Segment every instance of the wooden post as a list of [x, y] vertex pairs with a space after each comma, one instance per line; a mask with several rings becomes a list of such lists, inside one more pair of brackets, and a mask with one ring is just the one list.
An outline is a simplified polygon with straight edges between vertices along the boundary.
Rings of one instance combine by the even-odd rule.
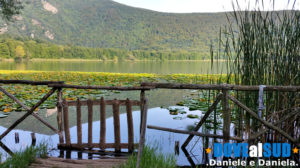
[[140, 106], [141, 111], [140, 122], [140, 133], [141, 131], [142, 127], [141, 129], [142, 125], [143, 113], [144, 106], [143, 108], [144, 104], [143, 102], [145, 101], [145, 90], [141, 90], [140, 97], [140, 103], [141, 101]]
[[223, 129], [224, 143], [229, 142], [230, 134], [231, 115], [230, 108], [229, 109], [228, 94], [228, 90], [222, 90], [223, 96], [222, 102], [223, 118]]
[[105, 149], [106, 133], [106, 105], [103, 97], [101, 97], [100, 104], [100, 149], [104, 150]]
[[71, 159], [71, 150], [66, 150], [66, 159]]
[[115, 146], [115, 152], [121, 152], [120, 139], [120, 120], [119, 115], [120, 117], [119, 108], [119, 102], [115, 99], [113, 103], [113, 114], [114, 126], [114, 130]]
[[77, 152], [78, 158], [79, 160], [82, 159], [82, 152], [80, 151], [81, 152]]
[[31, 133], [32, 142], [32, 146], [35, 146], [36, 144], [36, 138], [35, 133]]
[[132, 110], [132, 104], [130, 100], [128, 98], [126, 101], [127, 120], [128, 130], [128, 150], [129, 152], [133, 152], [134, 148], [134, 132], [133, 125]]
[[179, 155], [179, 141], [175, 141], [174, 152], [175, 150], [175, 155]]
[[15, 143], [18, 144], [19, 142], [19, 133], [17, 132], [15, 132]]
[[139, 145], [137, 159], [136, 168], [140, 168], [140, 162], [142, 155], [145, 139], [146, 130], [147, 120], [147, 108], [148, 102], [146, 98], [145, 98], [143, 102], [140, 103], [143, 104], [143, 109], [141, 109], [142, 113], [143, 113], [143, 117], [141, 121], [142, 124], [141, 127], [142, 128], [141, 131]]
[[92, 133], [93, 129], [93, 103], [91, 99], [88, 99], [87, 103], [88, 109], [88, 140], [89, 148], [92, 148], [92, 144], [93, 134], [92, 136], [93, 132]]
[[65, 137], [65, 141], [67, 145], [70, 145], [71, 144], [70, 135], [69, 123], [68, 110], [68, 105], [66, 100], [64, 98], [63, 103], [63, 112], [64, 118], [63, 116], [64, 121], [64, 125]]
[[62, 120], [63, 116], [62, 111], [63, 105], [63, 101], [62, 96], [63, 98], [63, 93], [62, 88], [58, 88], [57, 95], [57, 120], [59, 135], [59, 142], [60, 144], [64, 143], [63, 130], [63, 125]]
[[79, 98], [77, 98], [76, 113], [77, 111], [77, 142], [80, 146], [82, 143], [82, 129], [81, 114], [81, 103]]

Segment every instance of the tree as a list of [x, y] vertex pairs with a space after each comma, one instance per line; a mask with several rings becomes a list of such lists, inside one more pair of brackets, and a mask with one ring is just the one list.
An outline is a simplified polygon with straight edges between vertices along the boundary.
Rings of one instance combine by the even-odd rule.
[[16, 58], [23, 58], [25, 56], [25, 52], [23, 47], [19, 45], [16, 47], [15, 54]]
[[4, 20], [9, 21], [10, 21], [13, 15], [16, 15], [21, 13], [21, 9], [23, 9], [23, 6], [21, 2], [19, 1], [21, 0], [0, 0], [0, 15]]

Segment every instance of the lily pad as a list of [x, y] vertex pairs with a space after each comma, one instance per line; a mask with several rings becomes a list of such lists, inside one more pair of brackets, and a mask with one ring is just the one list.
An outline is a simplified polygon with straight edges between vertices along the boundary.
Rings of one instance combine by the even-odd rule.
[[192, 114], [188, 114], [187, 117], [190, 118], [194, 119], [195, 118], [199, 118], [199, 116], [197, 115]]
[[184, 102], [179, 102], [175, 105], [181, 106], [184, 106]]
[[176, 116], [178, 117], [173, 117], [174, 120], [182, 120], [184, 118], [182, 117]]

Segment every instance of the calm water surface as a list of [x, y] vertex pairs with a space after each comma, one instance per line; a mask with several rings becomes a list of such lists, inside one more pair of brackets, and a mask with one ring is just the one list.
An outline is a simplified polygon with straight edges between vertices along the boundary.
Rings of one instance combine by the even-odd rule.
[[5, 62], [1, 61], [0, 64], [0, 70], [28, 70], [51, 71], [73, 71], [96, 72], [106, 72], [129, 73], [149, 73], [166, 74], [179, 73], [192, 74], [190, 73], [199, 74], [209, 74], [226, 73], [227, 71], [225, 68], [225, 62], [215, 63], [213, 67], [211, 67], [211, 63], [207, 61], [167, 61], [161, 62], [157, 61], [133, 62], [103, 62], [81, 61], [83, 62], [75, 61], [37, 61], [20, 63], [10, 62]]
[[[199, 61], [195, 62], [184, 61], [148, 62], [72, 62], [47, 61], [42, 61], [38, 62], [17, 63], [13, 62], [0, 62], [0, 70], [29, 70], [52, 71], [74, 71], [97, 72], [137, 73], [152, 73], [163, 74], [182, 73], [205, 74], [210, 73], [214, 74], [219, 73], [226, 73], [225, 63], [215, 64], [212, 69], [210, 62], [203, 62]], [[184, 106], [184, 110], [188, 112], [182, 119], [173, 119], [177, 116], [169, 115], [169, 111], [162, 107], [173, 107], [177, 102], [181, 101], [187, 95], [191, 94], [191, 91], [181, 90], [166, 90], [162, 89], [148, 92], [147, 96], [149, 100], [149, 107], [148, 124], [153, 125], [185, 130], [189, 127], [194, 125], [200, 120], [186, 118], [187, 114], [193, 114], [202, 115], [202, 111], [189, 111]], [[58, 141], [58, 135], [54, 134], [46, 127], [42, 125], [34, 118], [30, 116], [19, 126], [15, 130], [5, 137], [2, 141], [9, 149], [15, 152], [26, 148], [31, 142], [30, 133], [35, 131], [37, 139], [37, 143], [46, 142], [52, 150], [49, 155], [56, 156], [60, 154], [56, 149]], [[165, 154], [170, 154], [174, 155], [174, 149], [175, 141], [180, 141], [180, 147], [187, 137], [186, 135], [147, 129], [147, 144], [157, 146]], [[206, 162], [203, 159], [203, 143], [202, 138], [194, 138], [188, 147], [188, 151], [196, 165]], [[6, 119], [0, 119], [0, 133], [1, 133], [24, 113], [11, 113]], [[125, 99], [127, 98], [134, 99], [139, 99], [139, 92], [124, 92], [104, 98], [106, 99], [114, 99], [112, 98]], [[138, 142], [140, 111], [133, 112], [134, 122], [135, 142]], [[189, 165], [190, 163], [181, 148], [179, 154], [175, 155], [178, 165]], [[99, 113], [94, 115], [93, 131], [94, 129], [94, 141], [97, 142], [99, 135]], [[56, 114], [47, 116], [45, 110], [40, 110], [40, 115], [52, 125], [57, 125], [56, 120]], [[76, 127], [74, 114], [70, 121], [71, 130], [73, 134], [72, 141], [76, 141]], [[108, 133], [113, 131], [113, 119], [110, 117], [113, 112], [108, 111], [107, 125]], [[121, 114], [121, 121], [122, 129], [127, 129], [126, 119], [126, 115]], [[83, 133], [86, 133], [87, 125], [87, 115], [83, 115]], [[20, 143], [16, 144], [14, 140], [14, 132], [20, 133]], [[127, 142], [127, 131], [120, 131], [126, 134], [122, 134], [122, 142]], [[107, 142], [113, 142], [113, 134], [107, 134]], [[0, 152], [4, 158], [8, 155], [3, 148], [0, 147]], [[71, 158], [77, 158], [77, 152], [72, 152]], [[83, 154], [84, 159], [88, 157], [88, 154]], [[99, 108], [94, 110], [99, 112]]]

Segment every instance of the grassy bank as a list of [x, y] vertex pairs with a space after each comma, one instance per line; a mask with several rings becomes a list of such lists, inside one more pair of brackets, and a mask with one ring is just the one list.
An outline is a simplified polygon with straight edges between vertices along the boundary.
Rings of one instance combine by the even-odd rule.
[[[0, 79], [8, 80], [11, 79], [23, 80], [46, 81], [64, 81], [68, 84], [85, 85], [92, 85], [115, 86], [136, 86], [143, 82], [162, 82], [185, 83], [198, 83], [196, 84], [215, 83], [222, 82], [227, 77], [222, 75], [208, 75], [186, 74], [175, 74], [169, 75], [128, 73], [113, 73], [91, 72], [62, 72], [40, 71], [16, 71], [0, 70]], [[3, 87], [12, 94], [13, 94], [28, 106], [34, 105], [49, 89], [47, 86], [9, 85], [5, 85], [1, 87]], [[89, 97], [98, 98], [106, 94], [111, 93], [109, 92], [97, 90], [84, 90], [64, 89], [64, 97], [68, 100], [73, 100], [77, 97], [85, 99]], [[6, 112], [22, 110], [20, 106], [16, 104], [1, 92], [0, 93], [0, 111]], [[56, 95], [52, 95], [40, 108], [54, 108], [55, 106]]]
[[17, 152], [9, 158], [3, 163], [0, 162], [0, 167], [3, 168], [25, 168], [29, 167], [30, 164], [33, 163], [36, 157], [43, 158], [47, 157], [47, 145], [43, 144], [41, 144], [36, 147], [31, 146], [25, 149], [25, 150], [21, 152]]
[[[140, 164], [140, 167], [145, 168], [175, 168], [176, 166], [176, 161], [174, 157], [170, 156], [165, 156], [162, 154], [161, 153], [157, 154], [157, 150], [155, 148], [151, 148], [146, 146], [143, 151]], [[138, 155], [134, 154], [133, 155], [129, 157], [128, 161], [124, 164], [119, 167], [121, 168], [136, 168], [137, 156]]]

